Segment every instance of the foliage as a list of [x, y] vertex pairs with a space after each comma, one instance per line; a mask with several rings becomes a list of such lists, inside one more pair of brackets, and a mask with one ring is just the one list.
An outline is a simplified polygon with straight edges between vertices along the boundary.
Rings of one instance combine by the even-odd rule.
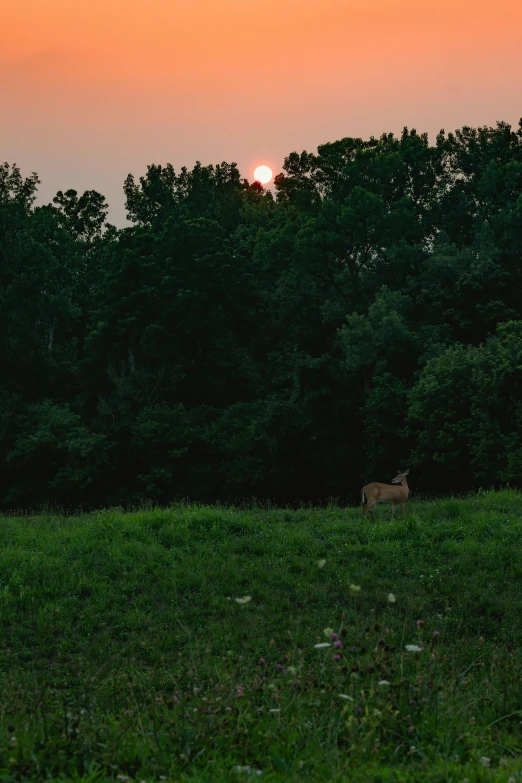
[[451, 471], [461, 474], [465, 471], [486, 483], [518, 482], [522, 465], [522, 443], [520, 434], [522, 422], [522, 322], [509, 321], [498, 326], [497, 334], [478, 347], [458, 345], [453, 346], [427, 364], [422, 375], [410, 394], [409, 425], [418, 445], [413, 457], [414, 461], [425, 464], [430, 457]]
[[242, 179], [234, 162], [175, 171], [171, 165], [150, 165], [138, 180], [129, 174], [124, 185], [130, 227], [118, 229], [108, 224], [106, 199], [95, 191], [60, 191], [48, 206], [35, 206], [38, 176], [23, 177], [18, 167], [3, 164], [0, 168], [0, 501], [4, 507], [65, 503], [71, 505], [135, 504], [149, 499], [165, 504], [178, 496], [203, 501], [226, 501], [255, 496], [290, 502], [331, 497], [353, 498], [366, 480], [389, 480], [398, 468], [412, 467], [412, 487], [425, 492], [461, 491], [485, 485], [520, 484], [522, 474], [520, 356], [522, 348], [522, 124], [515, 130], [505, 123], [439, 134], [434, 145], [413, 129], [366, 140], [347, 138], [287, 157], [273, 193]]

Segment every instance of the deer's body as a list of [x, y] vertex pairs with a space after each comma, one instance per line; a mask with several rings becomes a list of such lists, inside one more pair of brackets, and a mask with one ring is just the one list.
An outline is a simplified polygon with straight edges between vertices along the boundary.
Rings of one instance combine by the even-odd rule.
[[403, 473], [399, 472], [395, 479], [392, 480], [392, 484], [387, 484], [376, 482], [372, 482], [366, 485], [362, 489], [362, 502], [367, 501], [363, 509], [363, 516], [370, 512], [375, 521], [375, 505], [379, 502], [392, 502], [392, 519], [394, 518], [396, 506], [400, 505], [404, 516], [405, 514], [404, 502], [408, 499], [409, 489], [406, 478], [409, 473], [409, 469]]

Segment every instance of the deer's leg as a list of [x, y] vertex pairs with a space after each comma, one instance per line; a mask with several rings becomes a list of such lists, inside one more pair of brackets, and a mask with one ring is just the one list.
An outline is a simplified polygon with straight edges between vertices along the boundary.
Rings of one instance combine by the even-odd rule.
[[392, 520], [393, 520], [395, 515], [396, 505], [395, 503], [392, 503]]
[[404, 502], [402, 502], [400, 503], [403, 515], [404, 517], [405, 515], [405, 507]]
[[374, 501], [370, 509], [370, 511], [372, 515], [374, 521], [376, 520], [375, 513], [375, 507], [377, 503], [377, 501]]

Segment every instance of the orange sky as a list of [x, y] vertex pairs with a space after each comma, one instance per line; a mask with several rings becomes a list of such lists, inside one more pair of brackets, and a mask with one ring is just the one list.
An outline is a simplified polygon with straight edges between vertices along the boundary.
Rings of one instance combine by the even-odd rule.
[[124, 224], [122, 185], [126, 173], [143, 174], [147, 163], [171, 161], [175, 167], [235, 160], [249, 180], [256, 164], [267, 163], [279, 171], [285, 155], [294, 150], [315, 150], [318, 144], [353, 135], [366, 137], [411, 126], [434, 135], [440, 128], [493, 124], [500, 118], [516, 124], [522, 115], [522, 0], [241, 0], [18, 0], [2, 10], [0, 61], [0, 159], [18, 163], [25, 174], [35, 169], [42, 176], [41, 197], [49, 201], [58, 189], [98, 189], [110, 200], [112, 220]]

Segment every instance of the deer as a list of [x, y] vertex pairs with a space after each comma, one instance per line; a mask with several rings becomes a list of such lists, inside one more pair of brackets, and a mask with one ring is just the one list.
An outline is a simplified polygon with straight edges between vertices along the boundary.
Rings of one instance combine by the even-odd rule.
[[364, 504], [366, 496], [367, 503], [363, 508], [363, 516], [370, 512], [375, 521], [375, 515], [374, 508], [377, 502], [384, 502], [388, 501], [392, 503], [392, 519], [394, 519], [396, 505], [400, 504], [404, 517], [405, 513], [404, 503], [408, 499], [409, 489], [406, 478], [409, 473], [409, 469], [403, 472], [398, 471], [398, 475], [392, 480], [392, 484], [387, 484], [376, 482], [372, 482], [366, 485], [362, 489], [362, 501]]

